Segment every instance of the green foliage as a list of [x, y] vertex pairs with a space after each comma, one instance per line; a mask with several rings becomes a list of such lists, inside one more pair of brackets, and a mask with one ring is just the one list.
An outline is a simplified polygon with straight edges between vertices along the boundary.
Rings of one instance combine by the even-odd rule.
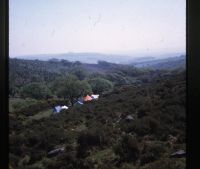
[[22, 109], [26, 108], [30, 106], [35, 105], [39, 103], [40, 102], [35, 99], [28, 98], [24, 99], [16, 98], [12, 98], [14, 99], [9, 99], [9, 111], [11, 112], [20, 111]]
[[186, 163], [185, 159], [171, 159], [166, 158], [162, 159], [153, 163], [148, 164], [141, 168], [144, 169], [153, 169], [157, 168], [162, 169], [186, 169]]
[[89, 147], [96, 146], [100, 146], [104, 144], [106, 139], [102, 131], [102, 130], [95, 128], [94, 129], [86, 130], [79, 133], [77, 141], [78, 145], [77, 154], [78, 157], [85, 157], [87, 155], [87, 151]]
[[77, 99], [81, 96], [92, 93], [91, 88], [87, 81], [82, 81], [78, 80], [76, 76], [72, 75], [68, 75], [65, 77], [56, 79], [54, 83], [53, 88], [56, 92], [57, 95], [61, 97], [69, 99], [72, 105], [73, 105], [75, 99]]
[[82, 96], [86, 96], [84, 95], [90, 94], [88, 95], [92, 94], [92, 89], [89, 83], [85, 80], [81, 81], [80, 81], [79, 85], [80, 91], [80, 95]]
[[133, 165], [128, 163], [124, 163], [120, 169], [134, 169]]
[[20, 93], [22, 97], [26, 98], [28, 97], [36, 99], [42, 99], [47, 98], [51, 96], [51, 93], [49, 89], [44, 84], [38, 83], [34, 82], [36, 83], [31, 83], [26, 85], [22, 87]]
[[89, 80], [89, 84], [91, 85], [93, 93], [101, 93], [105, 91], [108, 91], [113, 89], [113, 85], [111, 81], [101, 78], [94, 78]]
[[[17, 66], [12, 68], [11, 79], [13, 86], [17, 88], [22, 86], [26, 83], [30, 83], [35, 82], [44, 83], [50, 86], [50, 82], [54, 82], [51, 88], [55, 95], [65, 97], [61, 99], [56, 97], [47, 100], [29, 99], [18, 101], [15, 98], [12, 103], [13, 110], [9, 114], [9, 160], [13, 168], [18, 169], [54, 168], [59, 169], [64, 168], [68, 169], [93, 168], [99, 169], [103, 168], [108, 169], [132, 168], [151, 169], [157, 168], [162, 169], [167, 168], [172, 169], [176, 168], [181, 169], [185, 168], [185, 158], [173, 159], [168, 157], [172, 152], [181, 149], [185, 149], [185, 82], [184, 72], [174, 72], [166, 76], [167, 71], [143, 71], [120, 65], [107, 63], [103, 65], [92, 65], [88, 64], [89, 69], [94, 71], [93, 75], [86, 77], [87, 81], [97, 78], [109, 79], [115, 85], [113, 91], [102, 94], [98, 101], [92, 101], [80, 107], [70, 107], [70, 109], [61, 111], [61, 113], [40, 118], [42, 113], [56, 105], [61, 105], [68, 104], [69, 100], [68, 94], [61, 95], [69, 89], [76, 90], [79, 85], [80, 93], [76, 91], [73, 100], [80, 95], [88, 94], [91, 86], [84, 80], [80, 81], [76, 76], [62, 76], [73, 70], [73, 68], [83, 66], [78, 63], [53, 61], [49, 62], [29, 61], [21, 61], [14, 61]], [[65, 146], [65, 151], [51, 158], [46, 156], [50, 150]], [[134, 120], [128, 121], [124, 118], [128, 115], [134, 116]], [[74, 87], [66, 89], [67, 84]], [[171, 134], [174, 138], [174, 140], [169, 139]], [[36, 76], [32, 75], [35, 68]], [[25, 72], [32, 69], [31, 73]], [[121, 86], [115, 86], [120, 83]]]
[[147, 144], [143, 147], [143, 148], [140, 162], [142, 166], [143, 165], [147, 163], [149, 163], [161, 158], [162, 154], [165, 152], [165, 148], [164, 144], [163, 144], [160, 142], [155, 142]]
[[84, 68], [80, 67], [74, 67], [70, 72], [70, 74], [72, 74], [78, 77], [79, 80], [84, 80], [88, 75], [88, 73]]
[[101, 142], [100, 137], [100, 133], [94, 130], [87, 130], [89, 131], [84, 131], [79, 134], [78, 139], [77, 141], [79, 145], [83, 146], [87, 146], [100, 145], [100, 140]]
[[114, 148], [115, 153], [118, 155], [119, 155], [120, 159], [124, 162], [128, 162], [133, 161], [131, 162], [136, 162], [136, 161], [139, 157], [139, 144], [137, 140], [134, 136], [130, 135], [124, 135], [119, 141], [119, 142]]

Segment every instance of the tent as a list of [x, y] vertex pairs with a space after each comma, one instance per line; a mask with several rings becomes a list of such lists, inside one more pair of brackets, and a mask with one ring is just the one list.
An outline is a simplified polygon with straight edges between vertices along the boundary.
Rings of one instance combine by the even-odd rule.
[[99, 97], [99, 95], [94, 95], [94, 94], [90, 96], [94, 99], [98, 99]]
[[61, 109], [66, 109], [67, 111], [68, 107], [64, 105], [64, 106], [61, 107]]
[[78, 101], [82, 102], [83, 104], [84, 100], [81, 96], [79, 99], [78, 97]]
[[134, 119], [131, 115], [127, 115], [125, 119], [128, 120], [134, 120]]
[[84, 96], [84, 101], [91, 101], [92, 100], [92, 96], [91, 98], [88, 94], [85, 98]]
[[74, 103], [75, 106], [82, 105], [83, 105], [83, 103], [79, 101], [78, 101]]
[[55, 106], [53, 110], [53, 113], [59, 113], [61, 110], [62, 109], [61, 106]]

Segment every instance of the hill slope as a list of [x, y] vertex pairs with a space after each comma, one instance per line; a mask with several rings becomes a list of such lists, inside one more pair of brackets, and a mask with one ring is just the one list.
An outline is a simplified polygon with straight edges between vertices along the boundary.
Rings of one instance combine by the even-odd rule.
[[[185, 158], [175, 159], [169, 158], [170, 154], [179, 149], [185, 149], [185, 72], [180, 72], [167, 77], [161, 77], [156, 79], [152, 82], [143, 84], [140, 86], [134, 85], [118, 87], [112, 92], [106, 95], [101, 96], [99, 100], [90, 102], [80, 107], [74, 107], [59, 114], [37, 120], [30, 120], [25, 123], [21, 122], [30, 119], [28, 113], [24, 114], [10, 114], [10, 157], [11, 165], [15, 168], [37, 169], [48, 168], [60, 169], [61, 168], [76, 169], [85, 168], [83, 169], [103, 168], [107, 169], [130, 168], [150, 169], [154, 168], [167, 169], [165, 168], [180, 169], [185, 168]], [[48, 152], [59, 147], [66, 147], [63, 152], [52, 157], [48, 157]], [[48, 105], [51, 106], [51, 101]]]
[[147, 61], [139, 61], [135, 63], [133, 63], [134, 66], [139, 68], [143, 68], [160, 69], [169, 69], [167, 70], [171, 69], [184, 68], [186, 67], [186, 56], [182, 55], [178, 57], [165, 58], [163, 59], [155, 59]]

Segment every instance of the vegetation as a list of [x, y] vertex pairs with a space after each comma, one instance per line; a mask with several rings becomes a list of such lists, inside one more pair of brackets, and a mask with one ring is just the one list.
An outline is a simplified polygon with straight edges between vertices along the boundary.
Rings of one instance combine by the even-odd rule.
[[78, 80], [76, 76], [72, 75], [67, 75], [67, 76], [63, 78], [59, 78], [54, 81], [53, 88], [55, 92], [57, 95], [58, 96], [65, 98], [69, 100], [72, 106], [74, 103], [75, 98], [76, 100], [80, 97], [89, 94], [93, 93], [92, 92], [91, 86], [86, 82], [88, 81], [82, 81]]
[[101, 78], [92, 78], [94, 79], [90, 79], [89, 82], [91, 86], [94, 93], [98, 93], [101, 94], [105, 91], [107, 91], [112, 90], [113, 86], [112, 82], [108, 80]]
[[38, 83], [31, 83], [26, 85], [25, 84], [22, 88], [21, 86], [20, 94], [22, 98], [28, 98], [41, 99], [49, 98], [51, 96], [51, 92], [44, 84]]
[[[11, 167], [17, 169], [43, 169], [47, 168], [58, 169], [64, 168], [69, 169], [136, 169], [186, 169], [186, 158], [170, 158], [170, 154], [180, 149], [185, 150], [185, 123], [186, 117], [185, 108], [186, 102], [185, 98], [186, 90], [184, 69], [170, 70], [159, 70], [137, 69], [130, 66], [113, 64], [106, 62], [100, 62], [99, 64], [87, 66], [79, 62], [59, 61], [53, 60], [45, 62], [43, 61], [31, 61], [12, 59], [10, 61], [10, 79], [9, 139], [9, 159]], [[88, 102], [81, 106], [74, 106], [57, 114], [52, 114], [52, 108], [57, 105], [67, 105], [72, 104], [78, 97], [93, 93], [100, 94], [99, 100]], [[52, 156], [47, 155], [50, 151], [64, 147], [64, 151]], [[81, 74], [80, 69], [85, 69], [85, 73]], [[90, 69], [96, 70], [94, 72], [88, 71]]]

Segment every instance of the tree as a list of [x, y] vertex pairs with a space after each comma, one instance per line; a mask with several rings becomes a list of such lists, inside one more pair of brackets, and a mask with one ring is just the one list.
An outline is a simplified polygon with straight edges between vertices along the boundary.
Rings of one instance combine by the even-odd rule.
[[47, 87], [47, 86], [41, 83], [31, 83], [26, 85], [22, 87], [21, 87], [20, 91], [20, 95], [25, 98], [28, 97], [36, 99], [43, 99], [51, 96], [51, 92], [50, 91]]
[[71, 73], [78, 77], [79, 80], [84, 80], [85, 78], [86, 76], [87, 78], [88, 73], [87, 72], [84, 68], [80, 66], [77, 66], [73, 68], [70, 72]]
[[90, 85], [87, 81], [83, 80], [84, 81], [80, 81], [80, 95], [83, 95], [84, 96], [88, 94], [92, 94], [92, 89]]
[[56, 94], [61, 97], [63, 97], [69, 99], [69, 100], [73, 107], [74, 101], [74, 99], [78, 99], [79, 97], [84, 95], [89, 94], [92, 92], [91, 86], [89, 85], [87, 81], [80, 81], [76, 76], [72, 75], [66, 75], [68, 76], [57, 79], [54, 83], [53, 87], [56, 91]]
[[89, 82], [92, 88], [92, 91], [95, 93], [101, 93], [105, 91], [111, 90], [113, 87], [113, 85], [111, 81], [101, 78], [92, 78], [94, 79], [90, 79]]

